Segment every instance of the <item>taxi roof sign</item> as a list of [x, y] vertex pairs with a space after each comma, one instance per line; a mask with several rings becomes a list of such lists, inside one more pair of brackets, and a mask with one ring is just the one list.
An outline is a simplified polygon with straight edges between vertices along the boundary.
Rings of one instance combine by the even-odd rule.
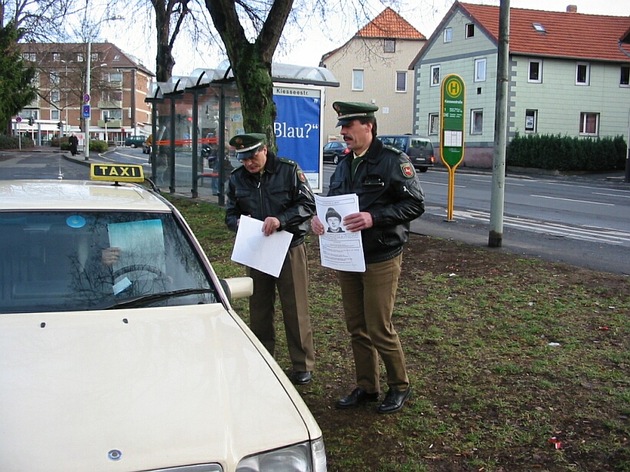
[[91, 166], [90, 176], [91, 180], [98, 180], [114, 182], [144, 182], [144, 178], [143, 167], [140, 165], [118, 164], [102, 164], [92, 163]]

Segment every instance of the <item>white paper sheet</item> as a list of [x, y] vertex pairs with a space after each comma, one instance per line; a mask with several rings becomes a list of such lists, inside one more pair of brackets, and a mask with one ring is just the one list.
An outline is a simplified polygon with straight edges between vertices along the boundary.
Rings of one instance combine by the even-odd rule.
[[237, 232], [231, 259], [235, 262], [242, 264], [278, 278], [293, 237], [292, 234], [286, 231], [277, 231], [266, 237], [262, 230], [263, 222], [247, 216], [241, 216]]
[[349, 272], [366, 272], [362, 243], [361, 232], [347, 232], [342, 224], [341, 232], [336, 233], [329, 231], [331, 228], [326, 219], [326, 214], [331, 208], [340, 215], [342, 220], [345, 216], [359, 211], [357, 194], [348, 194], [344, 195], [326, 197], [315, 195], [316, 208], [318, 217], [325, 227], [325, 233], [319, 237], [320, 247], [320, 257], [322, 266]]

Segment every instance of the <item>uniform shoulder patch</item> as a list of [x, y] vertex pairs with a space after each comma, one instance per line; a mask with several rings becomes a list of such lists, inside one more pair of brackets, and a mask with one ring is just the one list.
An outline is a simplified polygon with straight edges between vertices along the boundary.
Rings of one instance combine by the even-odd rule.
[[296, 161], [286, 158], [282, 157], [278, 157], [278, 160], [285, 163], [295, 165], [297, 164]]
[[307, 179], [304, 173], [300, 168], [297, 172], [297, 176], [300, 181], [300, 182], [305, 183]]
[[402, 154], [402, 151], [399, 149], [395, 147], [388, 145], [383, 145], [384, 148], [389, 150], [393, 152], [398, 155]]
[[410, 162], [400, 163], [400, 168], [403, 176], [406, 178], [413, 178], [415, 175], [415, 170], [413, 166]]

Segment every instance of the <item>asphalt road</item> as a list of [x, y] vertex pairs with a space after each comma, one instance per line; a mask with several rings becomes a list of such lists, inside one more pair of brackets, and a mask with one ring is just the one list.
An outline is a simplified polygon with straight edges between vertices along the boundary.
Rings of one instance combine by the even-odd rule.
[[[427, 212], [410, 226], [413, 233], [459, 241], [478, 247], [535, 257], [605, 272], [630, 275], [630, 250], [627, 245], [614, 243], [604, 238], [581, 238], [575, 234], [589, 231], [589, 227], [576, 224], [574, 229], [564, 225], [560, 231], [551, 224], [542, 223], [537, 225], [505, 224], [503, 228], [501, 248], [488, 248], [489, 226], [486, 214], [455, 208], [455, 219], [446, 222], [444, 206], [437, 205], [432, 202], [433, 196], [427, 195]], [[87, 177], [85, 162], [80, 154], [73, 159], [68, 154], [35, 152], [10, 153], [0, 152], [0, 179], [29, 178], [55, 178], [74, 179]], [[630, 184], [623, 182], [623, 173], [609, 175], [551, 176], [536, 176], [536, 178], [564, 184], [598, 186], [604, 189], [613, 188], [630, 198]], [[420, 175], [426, 193], [430, 187], [429, 183], [444, 177], [439, 169], [434, 169]], [[334, 166], [326, 164], [324, 180], [327, 183]], [[531, 175], [510, 175], [510, 178], [532, 179]], [[93, 154], [90, 161], [98, 161], [99, 157]], [[139, 151], [138, 160], [147, 159]], [[475, 171], [462, 169], [461, 173]], [[630, 232], [630, 228], [625, 228], [626, 233]], [[481, 172], [486, 178], [488, 173]], [[431, 194], [438, 193], [432, 189]]]

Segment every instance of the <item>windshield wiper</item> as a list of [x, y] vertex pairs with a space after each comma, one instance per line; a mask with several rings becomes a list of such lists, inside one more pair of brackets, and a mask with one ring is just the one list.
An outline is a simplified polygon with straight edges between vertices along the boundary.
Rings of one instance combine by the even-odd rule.
[[143, 295], [119, 301], [105, 309], [111, 309], [132, 308], [171, 298], [197, 294], [214, 293], [214, 289], [210, 288], [197, 288], [193, 289], [181, 289], [172, 291]]

